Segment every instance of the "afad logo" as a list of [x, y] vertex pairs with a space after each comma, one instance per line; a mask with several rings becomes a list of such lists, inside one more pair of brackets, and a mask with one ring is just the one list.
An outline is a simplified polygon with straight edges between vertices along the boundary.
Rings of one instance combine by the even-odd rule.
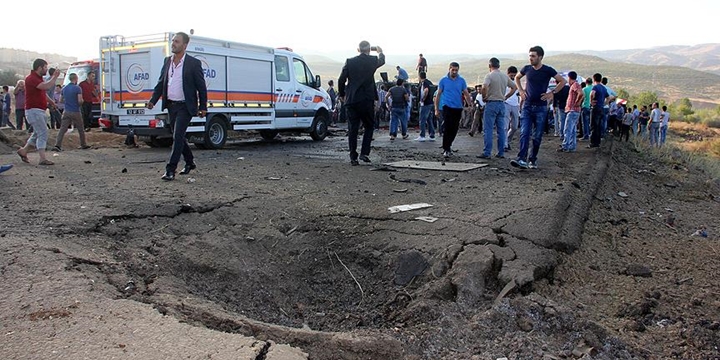
[[314, 104], [314, 94], [308, 90], [304, 90], [301, 95], [300, 102], [301, 106], [305, 108], [307, 108]]
[[202, 56], [195, 56], [197, 59], [201, 61], [201, 64], [207, 88], [211, 88], [211, 84], [212, 84], [214, 79], [218, 76], [216, 70], [211, 68], [206, 58]]
[[136, 94], [142, 92], [145, 87], [149, 81], [149, 73], [144, 70], [141, 65], [134, 63], [128, 67], [126, 75], [125, 83], [127, 88], [130, 93]]

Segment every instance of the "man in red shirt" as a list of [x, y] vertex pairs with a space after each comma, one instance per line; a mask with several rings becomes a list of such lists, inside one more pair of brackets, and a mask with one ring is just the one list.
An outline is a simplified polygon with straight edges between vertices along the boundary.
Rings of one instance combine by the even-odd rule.
[[48, 63], [42, 59], [36, 59], [33, 63], [33, 69], [25, 79], [26, 94], [25, 109], [27, 121], [34, 130], [24, 147], [17, 150], [17, 153], [23, 162], [29, 163], [27, 155], [29, 148], [33, 146], [37, 148], [40, 160], [38, 165], [54, 165], [54, 163], [46, 158], [45, 151], [48, 135], [46, 110], [48, 105], [55, 106], [54, 100], [48, 96], [47, 91], [54, 88], [61, 71], [55, 71], [47, 81], [43, 81], [43, 77], [48, 71]]
[[96, 74], [93, 72], [89, 72], [86, 79], [79, 84], [82, 91], [83, 103], [81, 109], [83, 119], [86, 133], [87, 131], [89, 133], [92, 119], [92, 105], [97, 97], [98, 96], [97, 92], [95, 88], [95, 84]]

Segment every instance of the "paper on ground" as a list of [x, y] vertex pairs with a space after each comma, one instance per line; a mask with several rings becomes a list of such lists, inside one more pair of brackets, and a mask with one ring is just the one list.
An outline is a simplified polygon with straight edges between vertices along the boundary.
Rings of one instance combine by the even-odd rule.
[[412, 204], [393, 206], [388, 208], [389, 212], [392, 213], [402, 212], [419, 209], [426, 208], [434, 206], [433, 205], [425, 203], [415, 203], [417, 204]]

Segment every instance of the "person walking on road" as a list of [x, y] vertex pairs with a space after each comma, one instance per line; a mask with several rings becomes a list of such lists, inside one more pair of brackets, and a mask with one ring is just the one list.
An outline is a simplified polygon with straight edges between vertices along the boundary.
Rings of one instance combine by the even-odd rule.
[[[385, 64], [385, 56], [379, 46], [372, 47], [368, 41], [360, 41], [358, 48], [359, 56], [347, 59], [342, 69], [338, 82], [338, 97], [346, 108], [348, 116], [348, 141], [351, 165], [355, 166], [359, 164], [358, 159], [364, 162], [370, 162], [369, 154], [373, 136], [374, 114], [374, 102], [379, 98], [376, 90], [374, 76], [376, 69]], [[359, 158], [357, 151], [357, 139], [361, 122], [364, 129], [361, 151]], [[371, 50], [376, 50], [379, 55], [375, 56], [370, 55]]]
[[[449, 64], [449, 71], [447, 75], [440, 80], [438, 87], [437, 94], [434, 101], [435, 109], [435, 115], [440, 117], [440, 110], [442, 110], [442, 117], [444, 121], [443, 150], [443, 157], [448, 158], [453, 155], [452, 146], [458, 131], [463, 110], [463, 97], [467, 104], [472, 104], [472, 100], [470, 94], [467, 89], [467, 83], [459, 74], [459, 65], [456, 61]], [[438, 105], [442, 101], [442, 109]]]
[[[547, 102], [552, 100], [554, 93], [561, 91], [567, 81], [552, 67], [542, 64], [542, 60], [544, 56], [544, 49], [539, 46], [529, 48], [529, 58], [530, 64], [523, 67], [515, 79], [515, 83], [523, 100], [523, 105], [520, 120], [521, 125], [520, 148], [517, 158], [510, 162], [511, 166], [525, 169], [530, 168], [537, 169], [537, 157], [542, 140], [542, 136], [548, 115]], [[555, 78], [557, 85], [551, 92], [547, 92], [550, 78]], [[522, 86], [521, 79], [527, 75], [526, 89]], [[531, 133], [532, 131], [532, 150], [528, 158]]]
[[172, 39], [171, 47], [172, 55], [165, 59], [159, 80], [147, 105], [148, 109], [152, 109], [159, 99], [163, 97], [162, 110], [168, 109], [169, 122], [173, 125], [173, 143], [170, 155], [162, 180], [171, 181], [175, 179], [175, 173], [181, 154], [185, 162], [184, 168], [180, 171], [181, 175], [189, 174], [196, 166], [192, 152], [186, 138], [187, 128], [193, 116], [205, 117], [207, 112], [207, 91], [204, 74], [200, 60], [186, 54], [186, 49], [190, 40], [188, 35], [183, 32], [177, 32]]
[[83, 103], [82, 89], [77, 85], [78, 81], [78, 75], [72, 72], [69, 76], [70, 82], [62, 89], [62, 93], [59, 101], [64, 104], [64, 110], [62, 114], [60, 127], [57, 136], [55, 145], [53, 148], [54, 151], [62, 151], [62, 145], [63, 139], [70, 125], [72, 125], [78, 132], [81, 149], [87, 149], [91, 147], [87, 144], [83, 125], [84, 125], [81, 112], [81, 107]]
[[56, 71], [44, 82], [43, 77], [48, 71], [48, 63], [43, 59], [36, 59], [33, 63], [33, 69], [25, 79], [26, 92], [25, 107], [28, 124], [33, 128], [33, 133], [28, 139], [24, 147], [20, 148], [16, 152], [23, 162], [29, 163], [28, 152], [31, 147], [36, 147], [40, 158], [39, 165], [54, 165], [54, 163], [46, 158], [46, 148], [48, 136], [47, 119], [46, 112], [49, 105], [55, 107], [54, 100], [48, 96], [47, 90], [54, 89], [60, 71]]
[[[500, 60], [494, 57], [489, 60], [489, 65], [490, 72], [485, 76], [482, 87], [482, 97], [486, 103], [484, 114], [484, 146], [483, 153], [478, 157], [487, 159], [490, 158], [493, 146], [492, 142], [493, 138], [493, 127], [495, 127], [497, 135], [497, 158], [504, 158], [504, 153], [506, 146], [506, 127], [505, 100], [514, 94], [517, 87], [515, 83], [504, 73], [500, 72]], [[507, 91], [508, 86], [511, 90]]]

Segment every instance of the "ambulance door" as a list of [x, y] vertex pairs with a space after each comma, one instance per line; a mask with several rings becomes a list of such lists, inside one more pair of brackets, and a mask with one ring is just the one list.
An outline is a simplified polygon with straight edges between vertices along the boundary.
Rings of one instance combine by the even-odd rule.
[[295, 112], [298, 126], [303, 127], [310, 127], [314, 118], [315, 110], [315, 95], [318, 91], [313, 87], [314, 83], [314, 77], [309, 68], [301, 59], [293, 58], [293, 66], [294, 70], [297, 99], [295, 103]]
[[292, 65], [288, 56], [282, 55], [275, 55], [274, 63], [275, 69], [275, 127], [279, 129], [297, 127], [296, 111], [296, 105], [300, 94], [296, 92], [296, 88], [294, 78], [292, 72]]

